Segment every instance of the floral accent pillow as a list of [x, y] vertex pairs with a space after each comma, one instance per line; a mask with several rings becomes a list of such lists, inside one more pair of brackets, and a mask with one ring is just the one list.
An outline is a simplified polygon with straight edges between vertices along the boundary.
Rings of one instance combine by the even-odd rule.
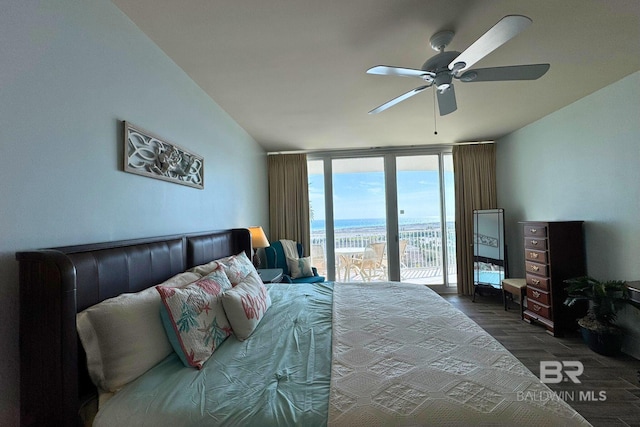
[[287, 258], [287, 264], [290, 271], [291, 278], [296, 279], [294, 278], [310, 277], [314, 275], [311, 265], [311, 257], [307, 257], [305, 258]]
[[164, 327], [171, 344], [185, 366], [200, 369], [218, 347], [231, 333], [231, 328], [222, 304], [221, 297], [226, 290], [232, 288], [222, 265], [207, 276], [180, 288], [171, 288], [160, 286], [156, 288], [160, 294], [163, 304], [161, 315]]
[[244, 341], [250, 336], [257, 326], [271, 304], [271, 299], [264, 284], [260, 281], [257, 283], [253, 281], [249, 281], [240, 283], [222, 295], [222, 301], [225, 311], [233, 330], [233, 332], [239, 341]]
[[[231, 257], [224, 263], [226, 272], [229, 279], [233, 286], [235, 286], [241, 282], [251, 281], [261, 283], [262, 282], [253, 264], [244, 251]], [[248, 281], [248, 276], [252, 278]]]

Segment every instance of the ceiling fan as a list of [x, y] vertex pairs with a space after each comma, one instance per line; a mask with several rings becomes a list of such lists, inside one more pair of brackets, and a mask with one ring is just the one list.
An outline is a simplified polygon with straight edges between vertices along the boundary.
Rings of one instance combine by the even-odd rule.
[[415, 95], [432, 86], [436, 88], [440, 115], [444, 116], [457, 110], [457, 106], [453, 82], [454, 78], [466, 83], [490, 81], [534, 80], [544, 75], [549, 70], [550, 64], [538, 64], [469, 69], [474, 64], [527, 28], [533, 22], [529, 17], [518, 15], [508, 15], [503, 18], [463, 52], [449, 51], [443, 51], [455, 36], [453, 31], [442, 31], [435, 34], [430, 38], [430, 46], [439, 53], [427, 60], [420, 70], [416, 69], [379, 65], [366, 70], [368, 74], [408, 77], [416, 77], [425, 81], [426, 83], [369, 111], [369, 114], [379, 113]]

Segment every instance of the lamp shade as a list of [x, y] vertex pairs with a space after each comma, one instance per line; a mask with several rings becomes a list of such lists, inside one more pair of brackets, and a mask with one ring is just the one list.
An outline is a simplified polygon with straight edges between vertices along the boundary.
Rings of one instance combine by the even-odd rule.
[[252, 245], [253, 248], [262, 248], [269, 247], [270, 244], [261, 226], [254, 226], [249, 227], [250, 235], [251, 233]]

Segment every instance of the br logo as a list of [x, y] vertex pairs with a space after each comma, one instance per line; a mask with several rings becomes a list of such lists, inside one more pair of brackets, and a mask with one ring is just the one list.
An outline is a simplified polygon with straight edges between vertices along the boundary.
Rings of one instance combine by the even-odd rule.
[[584, 372], [584, 367], [582, 363], [578, 361], [540, 361], [540, 379], [542, 383], [559, 383], [570, 380], [574, 383], [578, 384], [582, 382], [577, 378]]

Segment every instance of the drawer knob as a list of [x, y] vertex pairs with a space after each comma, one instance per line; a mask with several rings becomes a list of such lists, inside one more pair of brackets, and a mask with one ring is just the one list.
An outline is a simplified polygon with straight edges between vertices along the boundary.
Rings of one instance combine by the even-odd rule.
[[533, 307], [534, 311], [536, 311], [536, 312], [540, 311], [541, 308], [542, 307], [536, 304], [534, 304]]
[[534, 285], [538, 285], [540, 284], [540, 280], [534, 279], [533, 278], [532, 282]]
[[538, 245], [538, 241], [536, 240], [531, 240], [531, 244], [534, 245]]
[[537, 253], [531, 252], [530, 255], [531, 258], [536, 259], [538, 258], [539, 254]]
[[531, 227], [530, 232], [533, 234], [537, 233], [537, 229], [536, 228], [532, 228]]
[[537, 266], [532, 265], [530, 268], [531, 268], [531, 270], [536, 272], [539, 271], [539, 267]]
[[539, 298], [541, 294], [540, 293], [540, 292], [534, 290], [533, 292], [532, 290], [532, 294], [535, 298]]

